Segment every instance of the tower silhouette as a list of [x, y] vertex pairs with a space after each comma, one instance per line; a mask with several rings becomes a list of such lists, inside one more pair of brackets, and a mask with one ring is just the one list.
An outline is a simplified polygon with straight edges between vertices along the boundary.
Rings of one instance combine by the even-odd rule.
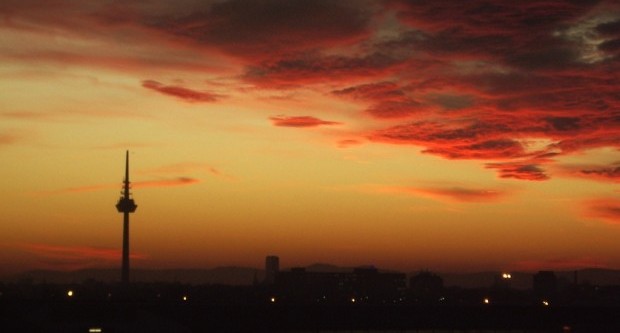
[[123, 183], [123, 188], [120, 199], [116, 205], [117, 211], [123, 213], [123, 239], [121, 280], [124, 284], [129, 282], [129, 213], [134, 213], [137, 207], [134, 201], [130, 196], [129, 166], [128, 151], [126, 151], [125, 176]]

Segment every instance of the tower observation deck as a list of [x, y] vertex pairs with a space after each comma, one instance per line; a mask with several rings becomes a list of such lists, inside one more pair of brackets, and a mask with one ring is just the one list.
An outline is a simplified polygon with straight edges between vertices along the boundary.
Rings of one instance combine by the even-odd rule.
[[129, 282], [129, 214], [135, 212], [137, 206], [131, 197], [129, 175], [129, 166], [128, 151], [126, 151], [125, 176], [123, 183], [123, 189], [121, 192], [121, 196], [116, 206], [118, 212], [123, 213], [123, 237], [122, 260], [122, 265], [121, 280], [124, 284]]

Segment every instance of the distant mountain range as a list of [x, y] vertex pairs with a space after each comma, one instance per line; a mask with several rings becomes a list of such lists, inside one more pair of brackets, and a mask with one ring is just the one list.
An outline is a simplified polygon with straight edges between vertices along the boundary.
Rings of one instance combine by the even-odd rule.
[[[130, 277], [132, 281], [139, 282], [176, 282], [190, 284], [215, 284], [238, 285], [250, 285], [254, 282], [255, 278], [261, 281], [264, 279], [264, 271], [253, 268], [241, 267], [219, 267], [211, 269], [135, 269], [131, 271]], [[52, 283], [80, 283], [85, 281], [92, 280], [109, 283], [120, 281], [120, 269], [84, 269], [73, 271], [35, 270], [8, 276], [1, 279], [2, 281], [13, 282]]]
[[[218, 267], [210, 269], [135, 269], [131, 271], [131, 280], [138, 282], [176, 282], [190, 284], [250, 285], [264, 279], [264, 270], [247, 267]], [[116, 268], [111, 269], [87, 269], [72, 271], [35, 270], [3, 277], [0, 281], [11, 282], [56, 283], [79, 283], [90, 280], [100, 281], [108, 283], [120, 281], [120, 270]], [[574, 283], [576, 277], [578, 283], [589, 283], [593, 285], [620, 285], [620, 270], [602, 269], [583, 269], [576, 271], [562, 271], [555, 272], [560, 284]], [[444, 279], [444, 285], [448, 287], [456, 286], [467, 288], [483, 288], [492, 286], [498, 276], [499, 272], [478, 272], [476, 273], [436, 273]], [[528, 289], [532, 287], [532, 281], [534, 273], [520, 272], [511, 272], [510, 286], [517, 289]], [[304, 268], [309, 272], [350, 272], [355, 268], [349, 267], [342, 267], [329, 264], [314, 264]], [[409, 272], [407, 276], [414, 276], [419, 272]], [[387, 272], [394, 271], [380, 270]]]

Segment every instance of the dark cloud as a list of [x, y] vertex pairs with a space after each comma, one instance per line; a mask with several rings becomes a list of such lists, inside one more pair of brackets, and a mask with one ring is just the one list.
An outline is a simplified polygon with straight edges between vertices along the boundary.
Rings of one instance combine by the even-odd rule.
[[146, 80], [142, 82], [142, 86], [149, 89], [159, 92], [163, 94], [176, 97], [184, 100], [190, 102], [215, 102], [219, 96], [211, 93], [201, 92], [194, 90], [182, 87], [176, 86], [168, 86], [153, 80]]
[[326, 125], [338, 125], [342, 123], [336, 122], [323, 120], [310, 116], [295, 116], [291, 117], [281, 116], [271, 117], [269, 118], [275, 126], [286, 127], [316, 127]]
[[333, 95], [350, 98], [356, 100], [369, 102], [372, 104], [365, 111], [376, 118], [405, 118], [425, 108], [424, 105], [407, 95], [406, 91], [393, 82], [386, 81], [349, 87], [343, 89], [332, 91]]
[[501, 190], [477, 188], [473, 188], [460, 186], [440, 186], [418, 187], [394, 186], [385, 186], [381, 187], [372, 188], [372, 191], [380, 193], [393, 193], [427, 197], [443, 201], [455, 201], [461, 203], [470, 203], [493, 202], [503, 199], [511, 193], [507, 191]]
[[474, 97], [466, 95], [437, 94], [429, 96], [430, 100], [444, 109], [449, 110], [456, 110], [465, 109], [473, 106], [474, 102]]
[[407, 95], [396, 83], [387, 81], [379, 82], [359, 85], [332, 91], [332, 93], [338, 96], [348, 97], [353, 99], [375, 101], [394, 100], [400, 100]]
[[594, 175], [605, 178], [612, 179], [617, 180], [615, 181], [620, 181], [620, 166], [615, 166], [617, 167], [602, 168], [596, 169], [590, 169], [582, 170], [581, 173], [585, 175]]
[[603, 51], [612, 52], [619, 52], [620, 50], [620, 39], [612, 39], [614, 40], [609, 40], [602, 43], [598, 46], [599, 49]]
[[514, 179], [525, 180], [540, 181], [549, 179], [549, 176], [545, 172], [539, 165], [526, 163], [512, 162], [508, 162], [504, 163], [487, 163], [486, 166], [488, 168], [497, 170], [500, 178], [510, 178]]
[[384, 101], [371, 106], [365, 111], [376, 118], [404, 118], [409, 117], [413, 115], [418, 111], [423, 109], [423, 104], [420, 103], [413, 100], [407, 100], [403, 101]]
[[479, 143], [460, 145], [444, 145], [426, 148], [423, 152], [439, 155], [449, 159], [504, 159], [523, 155], [524, 151], [522, 146], [519, 142], [508, 139], [497, 139], [478, 142]]
[[603, 35], [607, 36], [612, 35], [610, 36], [620, 35], [620, 20], [616, 20], [614, 21], [600, 24], [596, 27], [596, 31]]
[[620, 182], [620, 162], [616, 162], [608, 165], [585, 165], [575, 164], [561, 165], [559, 169], [567, 176], [589, 179], [607, 182]]
[[554, 130], [559, 131], [574, 131], [580, 129], [580, 118], [572, 117], [549, 117], [545, 119], [552, 126]]
[[355, 78], [359, 79], [377, 77], [384, 75], [404, 61], [388, 53], [378, 52], [357, 56], [345, 56], [325, 55], [315, 52], [306, 52], [301, 54], [296, 54], [286, 58], [265, 61], [248, 66], [244, 75], [244, 79], [258, 86], [265, 88], [297, 88], [304, 85], [319, 83], [323, 84], [328, 80], [334, 83], [340, 81], [345, 83]]
[[144, 21], [150, 27], [170, 34], [187, 38], [197, 43], [217, 47], [244, 58], [249, 57], [261, 59], [273, 58], [277, 54], [286, 54], [303, 50], [351, 43], [369, 35], [368, 24], [371, 15], [366, 6], [361, 6], [355, 1], [341, 1], [335, 2], [327, 0], [309, 1], [266, 0], [254, 1], [232, 0], [207, 4], [185, 15], [153, 16]]
[[468, 54], [501, 60], [505, 63], [526, 68], [538, 68], [548, 65], [556, 66], [570, 64], [575, 58], [575, 46], [553, 35], [552, 32], [578, 19], [594, 6], [595, 2], [553, 1], [530, 1], [526, 2], [506, 1], [496, 1], [492, 2], [476, 0], [464, 2], [444, 0], [430, 2], [420, 1], [396, 1], [392, 3], [399, 9], [398, 17], [412, 28], [424, 31], [426, 37], [420, 47], [431, 52], [448, 56]]

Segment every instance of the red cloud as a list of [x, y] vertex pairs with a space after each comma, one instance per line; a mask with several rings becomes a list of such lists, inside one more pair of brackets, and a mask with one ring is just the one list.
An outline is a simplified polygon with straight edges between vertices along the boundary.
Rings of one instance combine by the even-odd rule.
[[7, 145], [15, 143], [17, 140], [17, 138], [15, 136], [7, 134], [0, 134], [0, 145]]
[[620, 224], [620, 199], [614, 198], [605, 198], [601, 199], [597, 199], [584, 202], [584, 213], [586, 217], [590, 217], [603, 220], [611, 224], [615, 224], [616, 225]]
[[[327, 0], [292, 2], [283, 0], [204, 2], [191, 6], [158, 6], [129, 2], [99, 5], [60, 0], [55, 6], [36, 5], [44, 2], [6, 0], [0, 6], [8, 14], [0, 23], [3, 28], [44, 36], [60, 34], [67, 38], [103, 39], [102, 45], [119, 45], [118, 50], [131, 49], [131, 53], [107, 53], [77, 48], [67, 51], [44, 45], [31, 50], [12, 50], [2, 58], [25, 62], [48, 60], [82, 66], [136, 66], [203, 71], [217, 58], [223, 63], [241, 66], [234, 69], [239, 84], [250, 83], [259, 88], [291, 89], [312, 85], [323, 92], [361, 104], [359, 112], [371, 115], [361, 126], [370, 132], [359, 136], [385, 144], [407, 144], [421, 147], [427, 153], [450, 159], [478, 159], [502, 177], [526, 180], [542, 180], [550, 178], [543, 169], [554, 161], [539, 161], [536, 156], [552, 154], [559, 156], [602, 147], [620, 147], [620, 99], [617, 74], [620, 70], [620, 20], [609, 13], [618, 13], [617, 4], [612, 0], [590, 1], [432, 1], [336, 2]], [[142, 83], [146, 88], [191, 102], [214, 102], [220, 96], [148, 80]], [[337, 123], [310, 117], [272, 117], [275, 126], [310, 127]], [[587, 168], [580, 172], [583, 177], [617, 182], [616, 169]], [[546, 140], [547, 145], [532, 151], [523, 142], [533, 138]], [[359, 134], [359, 128], [345, 134], [347, 138]], [[11, 140], [0, 136], [0, 144]]]
[[503, 198], [510, 193], [502, 190], [497, 190], [473, 188], [461, 187], [456, 186], [454, 187], [422, 187], [424, 188], [412, 187], [384, 186], [375, 188], [374, 191], [382, 193], [398, 193], [419, 196], [428, 197], [442, 201], [453, 201], [466, 203], [487, 202], [492, 202], [503, 199]]
[[422, 108], [422, 104], [406, 94], [404, 90], [397, 86], [395, 83], [386, 81], [355, 86], [331, 92], [337, 96], [348, 97], [356, 100], [369, 101], [373, 104], [365, 111], [377, 118], [402, 118], [410, 116]]
[[217, 100], [218, 96], [214, 94], [203, 92], [193, 90], [182, 87], [174, 86], [166, 86], [156, 81], [150, 80], [146, 80], [142, 82], [142, 86], [149, 89], [157, 91], [163, 94], [172, 96], [177, 97], [189, 102], [213, 102]]
[[620, 182], [620, 166], [612, 166], [610, 167], [597, 168], [587, 169], [581, 170], [581, 173], [586, 176], [591, 177], [600, 178], [617, 182]]
[[143, 181], [133, 182], [133, 187], [139, 188], [148, 187], [159, 187], [182, 186], [195, 184], [201, 181], [198, 179], [186, 177], [179, 177], [174, 179], [168, 179], [148, 181]]
[[[186, 177], [176, 177], [178, 178], [157, 180], [143, 181], [132, 182], [132, 187], [136, 188], [155, 187], [159, 187], [182, 186], [195, 184], [201, 181], [198, 179]], [[113, 188], [120, 188], [121, 184], [102, 184], [86, 186], [66, 188], [58, 190], [46, 192], [42, 192], [39, 194], [75, 193], [97, 191], [101, 190]]]
[[504, 163], [487, 163], [486, 167], [490, 169], [494, 169], [498, 170], [499, 177], [504, 178], [510, 178], [522, 180], [530, 180], [537, 181], [546, 180], [550, 178], [545, 172], [539, 165], [531, 163], [517, 162], [506, 162]]
[[288, 127], [315, 127], [325, 125], [339, 125], [342, 124], [338, 122], [328, 121], [323, 120], [310, 116], [297, 116], [291, 117], [279, 116], [277, 117], [271, 117], [269, 118], [275, 126]]
[[338, 147], [342, 148], [346, 148], [362, 144], [362, 142], [358, 140], [352, 139], [344, 139], [339, 141], [338, 142]]
[[427, 147], [423, 152], [440, 155], [450, 159], [505, 159], [526, 156], [525, 148], [518, 142], [511, 139], [507, 133], [509, 129], [506, 125], [502, 124], [475, 122], [468, 124], [432, 122], [427, 120], [403, 125], [399, 125], [372, 133], [369, 138], [375, 141], [391, 143], [420, 145]]
[[506, 192], [502, 191], [483, 189], [476, 189], [457, 187], [451, 188], [427, 188], [413, 189], [413, 192], [423, 195], [462, 202], [483, 202], [496, 201], [506, 196]]
[[[121, 256], [121, 252], [119, 249], [107, 248], [100, 248], [84, 246], [68, 246], [33, 243], [19, 243], [17, 247], [38, 257], [40, 262], [54, 268], [67, 269], [77, 269], [96, 266], [107, 265], [117, 262]], [[138, 260], [147, 258], [144, 254], [132, 253], [130, 257]]]
[[561, 172], [568, 176], [590, 179], [606, 182], [620, 182], [620, 162], [616, 162], [609, 165], [564, 165], [560, 167]]

